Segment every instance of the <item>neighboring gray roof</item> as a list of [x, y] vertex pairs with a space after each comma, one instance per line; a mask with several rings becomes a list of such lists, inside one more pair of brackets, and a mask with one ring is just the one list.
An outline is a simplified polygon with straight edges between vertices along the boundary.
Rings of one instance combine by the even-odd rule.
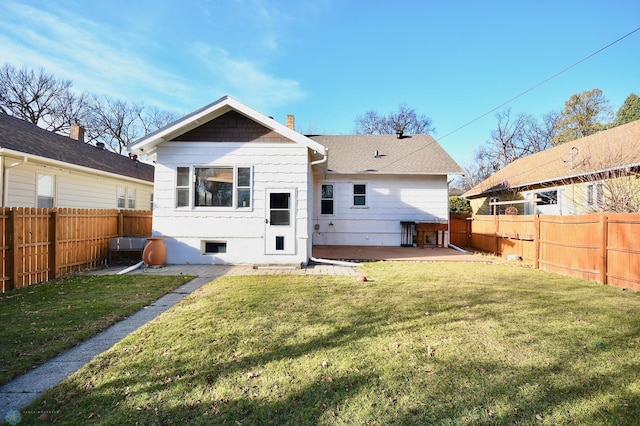
[[151, 182], [154, 180], [154, 167], [148, 164], [134, 161], [127, 157], [86, 144], [72, 139], [40, 128], [26, 121], [0, 113], [0, 148], [46, 158], [96, 170]]
[[310, 138], [328, 148], [328, 161], [322, 164], [326, 171], [338, 173], [413, 174], [431, 175], [454, 174], [464, 174], [463, 170], [435, 140], [431, 135], [405, 135], [400, 139], [395, 135], [311, 135]]

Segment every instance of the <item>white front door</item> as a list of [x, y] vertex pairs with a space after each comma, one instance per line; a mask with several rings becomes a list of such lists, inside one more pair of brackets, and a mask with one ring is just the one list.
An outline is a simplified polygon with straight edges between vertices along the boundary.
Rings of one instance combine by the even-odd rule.
[[296, 254], [295, 239], [295, 215], [296, 209], [295, 190], [289, 189], [266, 189], [265, 248], [265, 254]]

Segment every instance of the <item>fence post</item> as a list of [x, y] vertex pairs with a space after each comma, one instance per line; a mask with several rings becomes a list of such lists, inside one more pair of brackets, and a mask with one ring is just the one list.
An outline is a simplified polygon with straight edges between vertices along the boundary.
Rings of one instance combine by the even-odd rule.
[[600, 224], [601, 226], [601, 254], [600, 277], [600, 284], [607, 284], [607, 267], [608, 267], [607, 263], [608, 249], [607, 251], [608, 237], [608, 216], [605, 214], [601, 214]]
[[540, 259], [540, 215], [536, 214], [534, 217], [534, 269], [539, 269]]
[[[495, 236], [494, 240], [495, 248], [494, 252], [497, 256], [501, 256], [501, 254], [499, 251], [499, 216], [496, 214], [494, 214], [494, 236]], [[497, 211], [497, 207], [496, 205], [496, 209]]]
[[58, 256], [57, 257], [58, 247], [58, 234], [57, 230], [58, 218], [58, 211], [51, 211], [50, 214], [49, 237], [49, 257], [48, 259], [50, 272], [49, 275], [49, 279], [53, 279], [57, 278], [58, 266], [57, 262]]
[[122, 211], [118, 211], [117, 221], [118, 233], [118, 237], [123, 237], [124, 231], [124, 215]]
[[17, 209], [12, 209], [9, 211], [10, 235], [11, 237], [9, 246], [12, 254], [9, 256], [10, 262], [10, 282], [9, 289], [14, 289], [18, 288], [19, 277], [20, 267], [19, 269], [20, 261], [20, 249], [19, 251], [20, 239], [18, 222], [18, 213]]

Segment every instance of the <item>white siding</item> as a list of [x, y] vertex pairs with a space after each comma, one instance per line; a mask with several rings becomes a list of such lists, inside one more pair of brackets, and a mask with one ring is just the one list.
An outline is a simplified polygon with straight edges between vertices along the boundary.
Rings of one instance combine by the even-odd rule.
[[[172, 264], [192, 263], [197, 264], [257, 264], [280, 263], [299, 264], [307, 261], [307, 230], [308, 216], [306, 207], [308, 202], [307, 175], [308, 171], [307, 148], [294, 144], [236, 143], [196, 143], [170, 142], [160, 146], [157, 153], [155, 192], [155, 205], [153, 222], [154, 236], [164, 236], [167, 249], [167, 263]], [[237, 210], [230, 208], [175, 208], [176, 167], [209, 166], [213, 165], [252, 167], [252, 205], [250, 210]], [[296, 207], [296, 237], [294, 255], [266, 255], [264, 238], [266, 209], [265, 191], [270, 188], [295, 191]], [[227, 253], [211, 254], [201, 254], [202, 241], [218, 241], [227, 243]]]
[[28, 162], [5, 170], [7, 177], [7, 207], [36, 207], [37, 199], [37, 179], [38, 173], [55, 176], [55, 207], [66, 208], [84, 208], [113, 209], [117, 208], [116, 187], [123, 187], [136, 190], [136, 210], [149, 210], [151, 193], [154, 185], [150, 182], [146, 184], [97, 175], [54, 167], [46, 166], [31, 162]]
[[[318, 178], [314, 186], [315, 194], [312, 221], [314, 226], [313, 244], [326, 245], [366, 245], [397, 246], [401, 245], [401, 221], [420, 222], [446, 222], [448, 218], [448, 192], [446, 176], [401, 176], [385, 177], [372, 175], [342, 176], [334, 177], [329, 175], [326, 180]], [[334, 215], [320, 215], [320, 186], [324, 183], [334, 183]], [[367, 207], [353, 207], [353, 184], [367, 184]]]

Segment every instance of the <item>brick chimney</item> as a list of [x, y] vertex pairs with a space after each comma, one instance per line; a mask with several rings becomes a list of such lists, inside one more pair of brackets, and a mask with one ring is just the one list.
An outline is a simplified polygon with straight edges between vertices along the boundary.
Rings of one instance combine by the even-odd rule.
[[291, 114], [288, 114], [286, 117], [286, 125], [289, 129], [294, 130], [295, 130], [295, 116]]
[[84, 136], [85, 130], [83, 126], [77, 125], [72, 125], [70, 129], [70, 133], [69, 136], [70, 138], [78, 141], [84, 143]]

